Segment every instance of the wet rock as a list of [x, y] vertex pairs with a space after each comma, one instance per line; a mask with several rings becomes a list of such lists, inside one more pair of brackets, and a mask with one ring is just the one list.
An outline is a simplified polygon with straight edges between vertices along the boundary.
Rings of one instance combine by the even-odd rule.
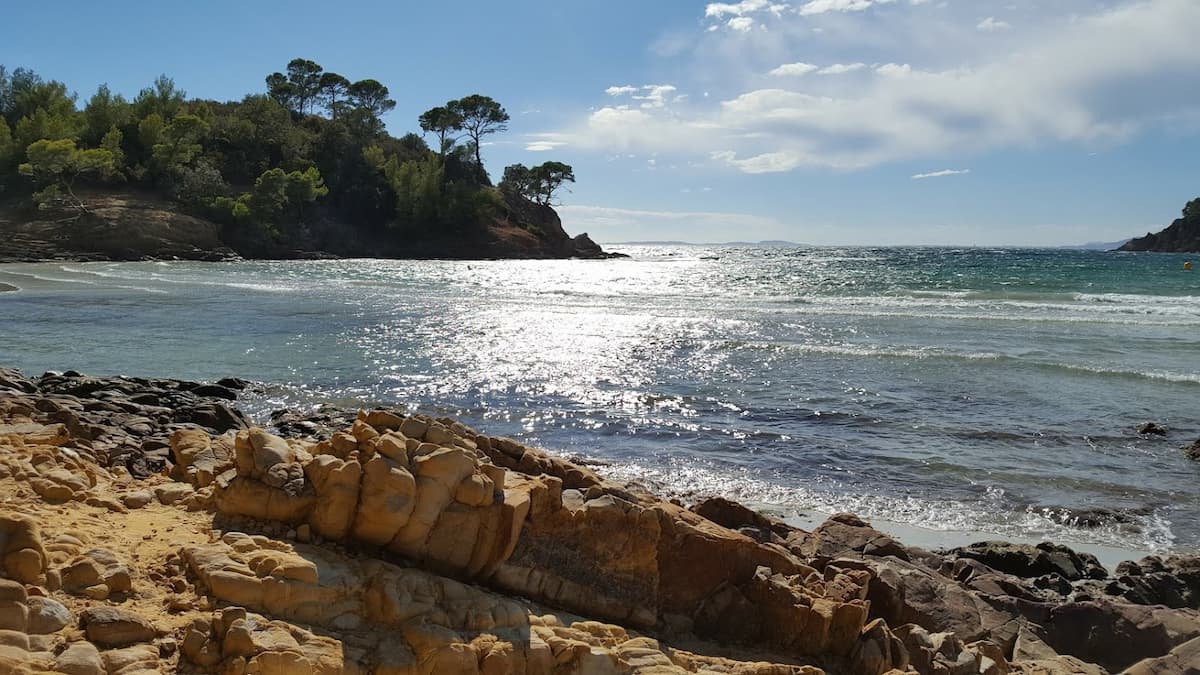
[[736, 502], [719, 497], [706, 499], [692, 507], [692, 511], [716, 523], [732, 530], [738, 530], [760, 541], [776, 541], [781, 544], [783, 539], [796, 530], [785, 524], [767, 517]]
[[240, 411], [221, 403], [201, 403], [175, 409], [174, 421], [194, 424], [209, 429], [218, 434], [231, 430], [239, 430], [249, 428], [249, 423], [244, 414]]
[[1050, 574], [1056, 574], [1068, 580], [1073, 581], [1085, 578], [1102, 579], [1107, 577], [1107, 572], [1093, 555], [1076, 552], [1065, 546], [1044, 542], [1035, 546], [1005, 542], [990, 541], [977, 543], [951, 550], [951, 554], [976, 560], [998, 571], [1024, 578], [1032, 578]]
[[208, 384], [201, 385], [193, 389], [192, 393], [198, 396], [212, 398], [219, 398], [227, 400], [237, 400], [237, 394], [233, 389], [219, 384]]
[[908, 551], [891, 537], [876, 530], [866, 521], [852, 514], [834, 514], [810, 534], [797, 530], [787, 536], [787, 547], [801, 557], [820, 561], [857, 553], [879, 557], [894, 556], [902, 560], [909, 560]]
[[1197, 440], [1190, 445], [1183, 448], [1183, 452], [1189, 459], [1196, 460], [1200, 460], [1200, 440]]
[[1200, 556], [1172, 556], [1165, 558], [1150, 556], [1136, 562], [1126, 560], [1117, 567], [1114, 581], [1105, 587], [1105, 593], [1118, 596], [1130, 602], [1146, 605], [1163, 605], [1168, 607], [1200, 609]]
[[1168, 429], [1166, 426], [1153, 422], [1144, 422], [1137, 427], [1137, 433], [1143, 435], [1154, 435], [1163, 436], [1168, 433]]
[[242, 391], [248, 388], [251, 384], [251, 381], [235, 377], [226, 377], [218, 380], [216, 384], [225, 388], [236, 391]]

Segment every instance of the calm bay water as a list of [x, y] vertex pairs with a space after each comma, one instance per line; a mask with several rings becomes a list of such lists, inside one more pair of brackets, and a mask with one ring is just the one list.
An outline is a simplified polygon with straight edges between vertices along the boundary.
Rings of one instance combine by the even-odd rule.
[[[487, 431], [603, 463], [600, 471], [682, 496], [720, 494], [768, 506], [780, 513], [842, 510], [937, 530], [967, 530], [1162, 551], [1200, 549], [1200, 463], [1187, 460], [1178, 448], [1200, 437], [1200, 272], [1183, 272], [1185, 256], [1032, 250], [877, 249], [626, 246], [631, 260], [448, 262], [350, 260], [321, 262], [0, 264], [0, 282], [21, 289], [0, 294], [0, 363], [36, 374], [49, 369], [201, 379], [238, 375], [270, 384], [245, 404], [259, 416], [281, 405], [390, 404], [459, 417]], [[1129, 522], [1079, 528], [1062, 509], [1112, 509]], [[1135, 426], [1150, 419], [1171, 427], [1166, 439], [1137, 437]]]

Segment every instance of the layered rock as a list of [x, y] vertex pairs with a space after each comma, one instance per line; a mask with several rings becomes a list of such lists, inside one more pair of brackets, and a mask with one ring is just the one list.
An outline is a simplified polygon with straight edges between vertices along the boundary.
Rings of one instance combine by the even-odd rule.
[[[882, 675], [890, 671], [941, 675], [1023, 673], [1188, 672], [1200, 634], [1194, 557], [1150, 558], [1120, 566], [1112, 577], [1091, 557], [1055, 545], [1023, 546], [990, 542], [938, 553], [903, 546], [851, 514], [838, 514], [812, 532], [804, 532], [725, 500], [710, 500], [686, 509], [514, 440], [483, 435], [454, 421], [371, 410], [348, 416], [327, 410], [319, 421], [281, 415], [285, 428], [311, 437], [286, 439], [259, 428], [207, 428], [175, 422], [171, 407], [128, 437], [150, 448], [118, 453], [96, 443], [86, 425], [93, 411], [178, 396], [185, 403], [204, 389], [130, 380], [102, 381], [71, 374], [32, 380], [0, 371], [0, 495], [20, 513], [0, 512], [0, 578], [0, 639], [0, 672], [130, 673], [171, 671], [238, 673], [733, 673]], [[164, 460], [159, 472], [131, 471], [148, 452]]]

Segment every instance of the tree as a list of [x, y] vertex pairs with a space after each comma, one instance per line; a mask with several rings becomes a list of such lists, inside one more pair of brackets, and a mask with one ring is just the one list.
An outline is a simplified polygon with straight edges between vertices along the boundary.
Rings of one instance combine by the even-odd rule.
[[1189, 201], [1182, 210], [1182, 215], [1185, 220], [1195, 220], [1200, 221], [1200, 197]]
[[[0, 116], [0, 177], [7, 173], [16, 158], [16, 146], [14, 142], [8, 125], [4, 118]], [[0, 71], [0, 75], [4, 74]]]
[[453, 145], [455, 139], [449, 136], [452, 132], [462, 130], [463, 126], [463, 119], [457, 112], [446, 106], [440, 106], [427, 110], [419, 116], [419, 125], [424, 132], [437, 134], [439, 141], [439, 154], [444, 158], [449, 146]]
[[113, 160], [113, 174], [119, 174], [124, 167], [125, 163], [125, 154], [122, 148], [123, 136], [122, 132], [114, 125], [102, 138], [99, 145], [102, 149], [106, 150], [112, 154]]
[[0, 105], [4, 105], [3, 112], [10, 126], [15, 126], [19, 120], [34, 115], [39, 109], [51, 117], [66, 118], [75, 116], [75, 95], [69, 94], [65, 84], [57, 81], [45, 81], [33, 71], [25, 68], [17, 68], [7, 80], [6, 91], [0, 92]]
[[299, 91], [295, 84], [289, 81], [283, 73], [276, 72], [266, 77], [266, 82], [268, 89], [268, 95], [283, 107], [289, 110], [297, 110], [296, 103], [299, 97]]
[[295, 87], [298, 112], [302, 114], [310, 112], [312, 107], [317, 101], [319, 93], [323, 68], [315, 62], [307, 59], [295, 58], [287, 64], [287, 78]]
[[196, 115], [184, 114], [176, 117], [158, 135], [158, 141], [151, 146], [153, 165], [156, 174], [161, 177], [167, 177], [193, 162], [203, 150], [200, 142], [208, 130], [208, 124]]
[[561, 162], [549, 161], [529, 169], [521, 164], [512, 165], [505, 168], [504, 175], [500, 185], [500, 189], [511, 194], [515, 194], [541, 205], [551, 205], [555, 193], [567, 182], [576, 182], [572, 167]]
[[575, 182], [572, 166], [556, 161], [549, 161], [531, 169], [534, 184], [535, 200], [540, 204], [548, 206], [552, 204], [554, 193], [561, 188], [565, 182]]
[[318, 101], [320, 96], [323, 72], [323, 68], [315, 62], [307, 59], [297, 58], [289, 62], [286, 69], [286, 74], [277, 72], [266, 77], [269, 95], [281, 104], [299, 114], [307, 114]]
[[133, 104], [136, 116], [140, 119], [152, 114], [156, 114], [165, 121], [172, 119], [179, 113], [183, 106], [186, 96], [186, 92], [178, 88], [173, 79], [168, 77], [164, 74], [157, 77], [152, 86], [142, 89], [135, 99]]
[[76, 179], [85, 175], [104, 177], [113, 171], [113, 156], [108, 150], [102, 149], [79, 150], [72, 139], [51, 140], [43, 139], [31, 144], [26, 150], [28, 162], [20, 165], [19, 172], [44, 188], [33, 195], [40, 208], [47, 208], [56, 200], [61, 198], [64, 189], [71, 202], [71, 206], [77, 209], [80, 215], [88, 212], [86, 205], [73, 193], [73, 185]]
[[475, 159], [481, 170], [483, 166], [479, 151], [483, 136], [494, 133], [507, 130], [507, 123], [511, 118], [501, 105], [490, 97], [475, 94], [448, 103], [447, 107], [457, 114], [462, 120], [462, 127], [475, 144]]
[[68, 114], [62, 114], [42, 108], [38, 108], [18, 121], [15, 128], [15, 136], [18, 147], [24, 148], [41, 139], [57, 140], [64, 139], [75, 139], [78, 135], [77, 119], [73, 111]]
[[345, 99], [349, 91], [351, 84], [349, 80], [340, 74], [326, 71], [321, 77], [319, 83], [320, 99], [328, 111], [331, 118], [336, 119], [342, 107], [346, 105]]
[[348, 96], [351, 103], [354, 107], [368, 111], [376, 118], [380, 117], [385, 113], [395, 108], [396, 102], [388, 97], [389, 89], [376, 80], [372, 79], [366, 79], [355, 82], [349, 86]]
[[101, 84], [97, 91], [89, 100], [84, 110], [84, 128], [80, 138], [85, 145], [96, 145], [112, 128], [127, 125], [133, 112], [129, 103], [119, 94], [113, 94], [106, 84]]
[[516, 164], [505, 167], [499, 187], [501, 191], [528, 199], [533, 200], [535, 180], [532, 171], [523, 164]]

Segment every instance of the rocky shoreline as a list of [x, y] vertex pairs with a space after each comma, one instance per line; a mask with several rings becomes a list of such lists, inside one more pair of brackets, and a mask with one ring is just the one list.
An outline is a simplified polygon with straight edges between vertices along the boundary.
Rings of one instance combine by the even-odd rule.
[[167, 261], [178, 260], [221, 262], [249, 259], [298, 260], [353, 258], [417, 259], [608, 259], [628, 256], [604, 250], [585, 233], [570, 237], [552, 207], [511, 199], [508, 206], [518, 220], [500, 219], [471, 236], [461, 234], [430, 238], [394, 237], [368, 238], [345, 223], [325, 222], [334, 234], [274, 245], [262, 250], [235, 249], [232, 242], [223, 240], [223, 226], [185, 212], [179, 205], [147, 192], [112, 190], [81, 190], [90, 204], [88, 215], [37, 211], [16, 200], [0, 201], [0, 263], [43, 262]]
[[607, 480], [590, 468], [450, 420], [387, 410], [278, 411], [267, 429], [255, 427], [236, 405], [248, 382], [232, 378], [210, 383], [138, 378], [95, 378], [72, 372], [31, 377], [0, 368], [0, 673], [647, 673], [836, 674], [1197, 673], [1200, 654], [1200, 557], [1149, 557], [1106, 570], [1093, 556], [1058, 545], [985, 542], [939, 552], [906, 546], [850, 514], [840, 514], [805, 532], [725, 499], [687, 505]]

